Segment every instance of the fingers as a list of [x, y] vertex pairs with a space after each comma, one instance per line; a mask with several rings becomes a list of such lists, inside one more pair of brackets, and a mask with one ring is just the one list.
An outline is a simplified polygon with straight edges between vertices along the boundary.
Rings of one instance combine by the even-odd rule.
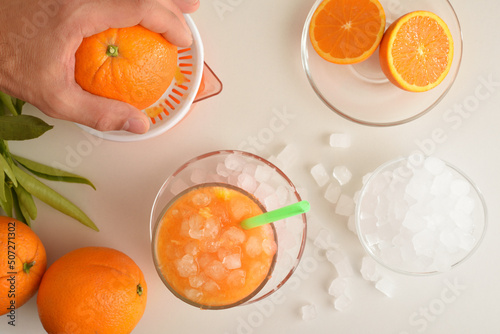
[[[109, 99], [91, 94], [79, 88], [75, 88], [64, 95], [60, 95], [57, 101], [53, 100], [46, 104], [50, 106], [54, 108], [39, 106], [35, 105], [45, 111], [49, 116], [74, 122], [85, 125], [100, 131], [124, 130], [130, 132], [140, 134], [146, 133], [149, 128], [149, 119], [144, 113], [129, 104], [115, 100]], [[64, 113], [59, 112], [63, 110]]]
[[162, 0], [136, 1], [110, 0], [106, 1], [90, 1], [84, 8], [85, 12], [78, 16], [81, 20], [79, 25], [82, 29], [83, 37], [87, 37], [110, 28], [116, 28], [127, 27], [139, 24], [150, 30], [161, 34], [169, 41], [173, 44], [182, 47], [186, 47], [192, 44], [192, 36], [182, 14], [184, 12], [191, 12], [197, 9], [199, 5], [198, 0]]
[[200, 4], [199, 0], [172, 0], [177, 7], [184, 13], [191, 13], [197, 10]]

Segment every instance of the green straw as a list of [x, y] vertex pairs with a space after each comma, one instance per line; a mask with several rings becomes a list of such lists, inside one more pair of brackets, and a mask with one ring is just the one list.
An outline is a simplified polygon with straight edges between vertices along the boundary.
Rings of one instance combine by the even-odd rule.
[[253, 228], [287, 218], [308, 212], [310, 208], [310, 205], [308, 201], [302, 201], [286, 206], [282, 208], [267, 212], [250, 218], [244, 219], [241, 223], [241, 227], [244, 229], [249, 229]]

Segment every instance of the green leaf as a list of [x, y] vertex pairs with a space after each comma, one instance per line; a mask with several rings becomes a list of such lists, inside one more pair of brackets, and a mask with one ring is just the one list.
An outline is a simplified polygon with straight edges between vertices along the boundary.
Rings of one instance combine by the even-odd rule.
[[49, 125], [42, 120], [36, 117], [28, 115], [9, 116], [0, 116], [0, 139], [7, 140], [25, 140], [37, 138], [47, 131], [53, 128], [53, 126]]
[[11, 189], [9, 185], [5, 182], [3, 186], [4, 187], [5, 197], [5, 201], [0, 200], [0, 204], [7, 215], [7, 216], [12, 217], [13, 211], [13, 197]]
[[31, 222], [29, 218], [29, 215], [23, 213], [19, 200], [15, 192], [12, 192], [13, 202], [13, 206], [15, 214], [16, 219], [28, 225], [29, 226], [31, 226]]
[[3, 170], [8, 177], [13, 182], [14, 186], [17, 186], [17, 181], [13, 171], [12, 170], [10, 165], [3, 155], [1, 153], [0, 155], [0, 159], [1, 163], [0, 164], [3, 169]]
[[26, 191], [21, 185], [18, 185], [18, 186], [14, 188], [16, 194], [19, 201], [20, 206], [24, 216], [27, 218], [26, 213], [32, 220], [36, 219], [37, 215], [37, 208], [35, 203], [31, 194]]
[[[6, 181], [5, 179], [5, 175], [4, 166], [3, 167], [4, 160], [1, 160], [0, 158], [0, 180], [2, 185], [4, 185]], [[2, 203], [6, 201], [5, 188], [4, 186], [0, 186], [0, 203]]]
[[90, 186], [95, 190], [96, 189], [92, 182], [85, 178], [76, 174], [70, 173], [57, 168], [51, 167], [47, 165], [36, 162], [29, 159], [14, 155], [12, 155], [15, 160], [24, 167], [32, 173], [39, 177], [50, 180], [67, 182], [74, 183], [86, 184]]
[[97, 227], [94, 223], [83, 211], [70, 201], [34, 177], [24, 171], [17, 166], [13, 164], [13, 170], [19, 183], [31, 194], [57, 210], [77, 220], [83, 224], [97, 231], [99, 231]]
[[23, 114], [22, 113], [22, 110], [25, 103], [26, 102], [20, 99], [15, 99], [15, 101], [14, 105], [19, 115]]
[[14, 105], [12, 100], [11, 96], [8, 95], [0, 91], [0, 99], [5, 106], [12, 114], [12, 115], [17, 116], [18, 114], [17, 110]]

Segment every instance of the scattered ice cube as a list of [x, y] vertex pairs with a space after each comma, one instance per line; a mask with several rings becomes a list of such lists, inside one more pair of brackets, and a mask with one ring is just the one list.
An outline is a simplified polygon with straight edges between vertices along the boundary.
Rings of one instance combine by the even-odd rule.
[[334, 303], [334, 305], [335, 309], [341, 312], [347, 310], [351, 304], [352, 301], [351, 298], [345, 295], [342, 295], [337, 298], [335, 298]]
[[301, 314], [302, 320], [309, 321], [315, 319], [317, 316], [317, 310], [315, 305], [313, 304], [308, 304], [301, 307]]
[[285, 169], [288, 168], [293, 165], [298, 161], [299, 157], [299, 153], [297, 149], [293, 145], [289, 144], [283, 148], [283, 150], [277, 155], [277, 159]]
[[353, 199], [349, 196], [344, 194], [341, 194], [337, 202], [335, 210], [335, 213], [339, 215], [345, 216], [349, 216], [353, 214], [354, 212], [355, 207]]
[[378, 265], [374, 259], [368, 256], [363, 256], [362, 261], [360, 272], [361, 273], [363, 278], [368, 281], [374, 282], [380, 279], [380, 274], [378, 269]]
[[348, 280], [346, 278], [340, 277], [336, 277], [331, 283], [327, 292], [331, 295], [337, 298], [343, 295], [350, 295]]
[[329, 143], [331, 147], [338, 148], [349, 148], [351, 145], [351, 137], [349, 134], [341, 133], [332, 133], [330, 136]]
[[347, 226], [350, 231], [356, 234], [357, 234], [356, 224], [355, 221], [355, 215], [350, 215], [348, 218]]
[[341, 165], [339, 166], [335, 166], [333, 170], [333, 175], [335, 179], [337, 179], [340, 184], [340, 185], [344, 185], [348, 183], [351, 179], [352, 177], [352, 172], [345, 166]]
[[328, 182], [330, 178], [323, 164], [319, 163], [312, 167], [310, 171], [312, 176], [316, 182], [320, 187], [324, 186]]
[[326, 200], [333, 204], [337, 203], [341, 193], [341, 189], [340, 185], [336, 182], [331, 182], [328, 186], [325, 191], [324, 196]]
[[333, 264], [336, 270], [339, 277], [348, 277], [353, 275], [353, 270], [349, 260], [345, 254], [342, 251], [334, 249], [327, 249], [326, 254], [327, 260]]
[[388, 297], [393, 297], [396, 289], [396, 286], [392, 279], [391, 279], [387, 277], [382, 277], [376, 282], [375, 287], [378, 290], [384, 294]]

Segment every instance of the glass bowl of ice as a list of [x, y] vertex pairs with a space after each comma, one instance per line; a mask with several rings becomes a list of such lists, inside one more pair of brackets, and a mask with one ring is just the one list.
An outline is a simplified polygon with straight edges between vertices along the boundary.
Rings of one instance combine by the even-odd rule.
[[168, 289], [182, 301], [201, 309], [225, 309], [258, 301], [274, 293], [289, 279], [299, 264], [305, 245], [307, 219], [305, 213], [246, 230], [240, 224], [243, 219], [299, 202], [301, 198], [291, 180], [278, 168], [261, 157], [242, 151], [225, 150], [208, 153], [192, 159], [184, 164], [168, 178], [161, 187], [154, 202], [150, 219], [150, 233], [154, 263], [160, 277]]
[[424, 275], [446, 272], [471, 256], [481, 243], [487, 226], [487, 210], [482, 194], [476, 186], [467, 176], [454, 166], [436, 157], [426, 157], [416, 154], [408, 157], [400, 158], [385, 163], [368, 176], [358, 198], [355, 215], [357, 233], [363, 247], [377, 262], [394, 271], [405, 274]]

